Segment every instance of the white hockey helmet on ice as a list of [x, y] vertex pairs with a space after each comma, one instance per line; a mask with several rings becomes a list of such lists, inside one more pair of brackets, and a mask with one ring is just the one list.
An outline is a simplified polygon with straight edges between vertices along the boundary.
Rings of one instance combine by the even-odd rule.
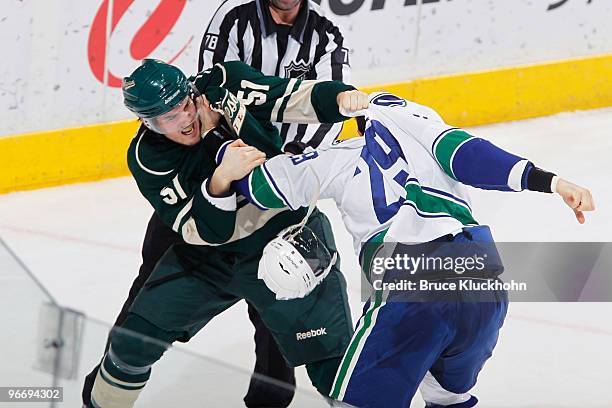
[[297, 225], [283, 230], [280, 234], [266, 245], [259, 263], [258, 278], [263, 280], [268, 288], [276, 294], [276, 299], [283, 300], [302, 298], [309, 294], [328, 274], [336, 261], [337, 253], [331, 254], [321, 240], [307, 226]]

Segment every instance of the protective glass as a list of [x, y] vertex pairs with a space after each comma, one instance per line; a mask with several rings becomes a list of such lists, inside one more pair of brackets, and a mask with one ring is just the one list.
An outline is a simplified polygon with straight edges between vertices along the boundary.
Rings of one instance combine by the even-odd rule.
[[317, 277], [327, 273], [336, 261], [337, 256], [336, 252], [331, 253], [324, 244], [315, 234], [311, 229], [306, 226], [301, 227], [298, 225], [289, 228], [281, 235], [285, 240], [292, 244], [295, 248], [305, 260]]
[[143, 121], [148, 128], [160, 134], [166, 134], [180, 132], [193, 124], [200, 114], [201, 108], [195, 101], [195, 93], [190, 93], [185, 99], [170, 111], [161, 115], [151, 118], [143, 119]]

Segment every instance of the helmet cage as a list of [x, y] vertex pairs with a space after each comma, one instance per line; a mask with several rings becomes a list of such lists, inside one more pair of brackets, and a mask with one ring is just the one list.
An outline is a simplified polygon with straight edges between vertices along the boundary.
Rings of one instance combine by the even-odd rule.
[[295, 225], [284, 230], [279, 234], [279, 238], [283, 239], [293, 246], [297, 254], [299, 254], [311, 269], [315, 277], [327, 274], [335, 262], [337, 255], [334, 251], [333, 255], [324, 244], [308, 226]]

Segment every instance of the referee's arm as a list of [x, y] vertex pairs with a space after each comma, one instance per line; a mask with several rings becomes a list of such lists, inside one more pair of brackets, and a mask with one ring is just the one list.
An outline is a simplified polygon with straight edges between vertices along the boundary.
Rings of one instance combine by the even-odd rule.
[[198, 72], [211, 67], [215, 64], [224, 61], [241, 60], [239, 53], [237, 35], [238, 15], [234, 12], [230, 12], [232, 7], [226, 7], [232, 3], [228, 1], [219, 7], [213, 16], [202, 39], [199, 55], [198, 68]]
[[317, 47], [325, 51], [318, 55], [314, 67], [315, 74], [314, 77], [319, 80], [337, 80], [346, 83], [350, 83], [349, 51], [345, 44], [345, 40], [337, 26], [330, 24], [320, 29], [319, 36], [319, 43]]
[[[327, 19], [322, 19], [315, 29], [317, 32], [319, 40], [316, 49], [314, 65], [309, 77], [319, 80], [337, 80], [346, 83], [350, 83], [349, 51], [344, 38], [339, 28]], [[335, 140], [342, 130], [342, 123], [334, 124], [309, 125], [310, 130], [313, 134], [307, 144], [313, 148], [329, 146]]]

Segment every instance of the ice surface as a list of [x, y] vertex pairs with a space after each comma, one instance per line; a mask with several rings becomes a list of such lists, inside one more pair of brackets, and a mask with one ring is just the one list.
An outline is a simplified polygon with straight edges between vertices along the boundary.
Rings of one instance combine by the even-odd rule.
[[[9, 194], [0, 196], [0, 234], [62, 305], [76, 309], [104, 322], [113, 323], [140, 265], [140, 246], [151, 210], [129, 177], [98, 182]], [[612, 303], [513, 303], [493, 357], [487, 364], [474, 391], [480, 398], [482, 407], [612, 407], [610, 367], [612, 363]], [[476, 217], [479, 221], [490, 225], [498, 241], [609, 241], [612, 228], [611, 192], [612, 164], [612, 109], [601, 109], [470, 129], [472, 133], [490, 139], [500, 146], [534, 161], [537, 165], [591, 189], [598, 208], [596, 213], [587, 214], [587, 225], [579, 225], [558, 197], [533, 193], [513, 194], [474, 190], [473, 198]], [[250, 370], [254, 362], [253, 330], [248, 320], [245, 303], [241, 302], [215, 319], [184, 348]], [[331, 217], [342, 259], [343, 270], [348, 280], [350, 301], [354, 318], [358, 317], [361, 310], [358, 269], [349, 236], [341, 224], [339, 214], [330, 202], [321, 202], [320, 207]], [[238, 405], [245, 389], [248, 376], [226, 386]], [[101, 328], [88, 333], [101, 349], [105, 330]], [[311, 388], [304, 369], [299, 369], [297, 383], [306, 388]], [[98, 357], [91, 357], [82, 361], [84, 371]], [[165, 375], [162, 364], [154, 370], [153, 377]], [[423, 406], [418, 395], [411, 406]]]

